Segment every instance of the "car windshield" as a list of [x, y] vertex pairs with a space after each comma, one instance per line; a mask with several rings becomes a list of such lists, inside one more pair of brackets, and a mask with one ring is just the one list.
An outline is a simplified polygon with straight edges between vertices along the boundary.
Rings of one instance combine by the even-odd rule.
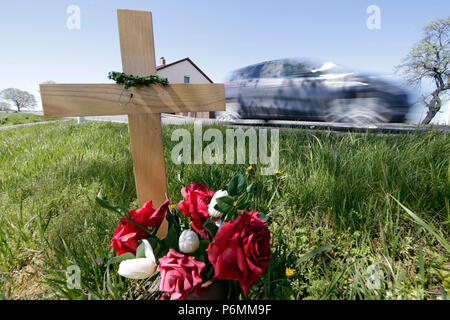
[[317, 63], [295, 60], [273, 60], [249, 66], [235, 71], [231, 74], [230, 81], [247, 79], [268, 78], [286, 78], [309, 77], [317, 77], [323, 74], [334, 73], [339, 72], [340, 68], [331, 62]]

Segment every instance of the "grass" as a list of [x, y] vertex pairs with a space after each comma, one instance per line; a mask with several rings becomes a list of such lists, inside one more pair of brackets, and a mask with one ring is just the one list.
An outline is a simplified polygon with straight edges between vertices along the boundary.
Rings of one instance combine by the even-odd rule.
[[60, 120], [60, 118], [44, 118], [43, 116], [26, 113], [5, 113], [1, 112], [0, 115], [0, 127], [5, 126], [9, 126], [13, 125], [30, 123], [48, 121]]
[[[448, 242], [450, 214], [450, 136], [441, 132], [414, 133], [384, 136], [371, 134], [338, 134], [315, 130], [280, 130], [280, 168], [284, 173], [280, 176], [263, 176], [247, 172], [247, 165], [186, 165], [184, 175], [185, 183], [200, 181], [213, 190], [224, 189], [228, 180], [238, 171], [257, 186], [251, 208], [270, 214], [273, 220], [271, 227], [273, 247], [270, 273], [250, 290], [249, 299], [441, 299], [445, 297], [439, 272], [442, 265], [449, 262], [449, 253], [439, 239]], [[59, 123], [0, 132], [0, 299], [117, 299], [146, 298], [149, 282], [124, 279], [117, 275], [117, 266], [106, 267], [105, 262], [115, 254], [108, 246], [119, 218], [96, 205], [94, 198], [99, 191], [116, 204], [129, 209], [136, 208], [137, 204], [127, 126], [119, 124], [87, 122], [83, 124]], [[174, 204], [181, 200], [180, 183], [176, 178], [180, 168], [166, 160], [169, 196]], [[68, 289], [65, 269], [73, 264], [81, 269], [81, 289]], [[172, 126], [163, 126], [166, 159], [170, 159], [170, 152], [176, 143], [171, 141]], [[294, 276], [285, 277], [286, 266], [294, 270]]]

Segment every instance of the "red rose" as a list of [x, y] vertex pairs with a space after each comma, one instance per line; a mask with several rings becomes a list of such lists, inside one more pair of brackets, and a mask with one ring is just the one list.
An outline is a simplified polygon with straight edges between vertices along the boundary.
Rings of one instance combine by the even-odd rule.
[[188, 186], [189, 187], [182, 188], [181, 193], [185, 199], [185, 201], [180, 201], [178, 204], [178, 208], [182, 211], [183, 215], [192, 219], [191, 225], [193, 230], [195, 231], [205, 239], [208, 239], [208, 236], [203, 227], [204, 224], [209, 217], [208, 206], [215, 192], [207, 189], [202, 183], [195, 183]]
[[[110, 248], [113, 246], [118, 256], [128, 252], [135, 254], [138, 246], [138, 240], [144, 239], [148, 237], [148, 233], [128, 221], [124, 218], [122, 218], [111, 242]], [[141, 226], [147, 228], [157, 229], [163, 221], [166, 212], [171, 201], [166, 200], [159, 208], [155, 210], [152, 204], [152, 201], [145, 203], [141, 209], [131, 211], [127, 213], [127, 217]]]
[[265, 222], [258, 218], [258, 213], [253, 211], [249, 212], [244, 211], [238, 218], [230, 223], [224, 223], [223, 227], [216, 234], [214, 243], [210, 243], [208, 249], [208, 258], [214, 267], [215, 273], [214, 278], [224, 280], [238, 280], [246, 296], [250, 287], [265, 273], [270, 261], [270, 233]]
[[182, 300], [186, 298], [190, 295], [198, 296], [201, 289], [202, 279], [201, 274], [202, 270], [205, 266], [205, 263], [197, 261], [192, 257], [181, 254], [172, 249], [171, 248], [165, 257], [159, 259], [159, 265], [157, 270], [161, 273], [160, 290], [164, 292], [173, 300]]

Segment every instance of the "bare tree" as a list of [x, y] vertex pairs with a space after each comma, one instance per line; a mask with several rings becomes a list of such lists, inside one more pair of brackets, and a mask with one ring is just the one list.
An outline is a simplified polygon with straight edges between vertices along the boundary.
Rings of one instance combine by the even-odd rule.
[[428, 109], [427, 114], [421, 124], [428, 124], [441, 109], [443, 98], [448, 97], [450, 87], [448, 81], [449, 76], [450, 54], [450, 41], [449, 37], [450, 21], [450, 17], [444, 19], [437, 19], [424, 27], [424, 36], [420, 42], [415, 46], [411, 50], [407, 57], [403, 60], [402, 64], [396, 67], [398, 72], [401, 73], [410, 84], [417, 86], [421, 84], [423, 80], [430, 80], [433, 84], [433, 90], [429, 93], [422, 96], [422, 100]]
[[32, 108], [36, 107], [36, 101], [35, 97], [31, 94], [25, 91], [20, 90], [15, 88], [10, 88], [3, 90], [0, 94], [1, 97], [6, 100], [10, 102], [16, 107], [18, 112], [23, 108]]

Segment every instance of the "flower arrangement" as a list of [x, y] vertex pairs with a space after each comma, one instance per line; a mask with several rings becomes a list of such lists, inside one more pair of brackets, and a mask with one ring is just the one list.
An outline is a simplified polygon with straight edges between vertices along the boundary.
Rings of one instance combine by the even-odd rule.
[[[110, 246], [114, 248], [117, 256], [111, 259], [109, 263], [119, 263], [118, 273], [124, 277], [132, 279], [146, 279], [160, 273], [159, 289], [163, 294], [163, 298], [176, 300], [203, 297], [208, 284], [221, 283], [221, 298], [237, 298], [240, 293], [247, 295], [251, 286], [257, 282], [266, 272], [271, 256], [270, 244], [271, 236], [268, 228], [269, 218], [266, 214], [246, 210], [254, 185], [247, 186], [245, 179], [239, 173], [229, 181], [227, 190], [211, 191], [203, 183], [194, 183], [180, 190], [184, 199], [174, 208], [168, 199], [155, 210], [151, 201], [146, 203], [141, 209], [126, 212], [113, 206], [104, 198], [97, 196], [97, 201], [101, 206], [119, 213], [122, 217], [118, 227], [113, 236]], [[168, 231], [165, 239], [159, 239], [156, 235], [165, 217], [168, 222]]]

